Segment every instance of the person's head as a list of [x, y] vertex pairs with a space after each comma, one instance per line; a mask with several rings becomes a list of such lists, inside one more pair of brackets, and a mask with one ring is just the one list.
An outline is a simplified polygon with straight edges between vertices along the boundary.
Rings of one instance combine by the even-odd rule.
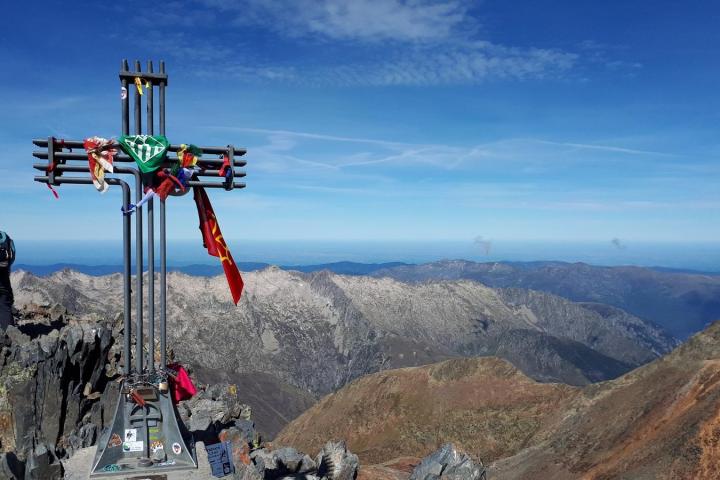
[[15, 249], [13, 241], [7, 233], [0, 231], [0, 268], [9, 268], [15, 260]]

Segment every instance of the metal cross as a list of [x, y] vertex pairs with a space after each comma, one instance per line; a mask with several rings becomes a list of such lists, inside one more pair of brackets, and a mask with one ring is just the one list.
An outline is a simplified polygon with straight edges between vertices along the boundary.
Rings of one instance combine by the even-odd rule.
[[[166, 326], [166, 201], [160, 201], [160, 294], [159, 337], [160, 361], [158, 369], [155, 364], [155, 306], [154, 289], [155, 275], [154, 200], [146, 202], [148, 258], [148, 363], [144, 363], [143, 312], [143, 208], [135, 210], [135, 247], [136, 267], [135, 290], [135, 326], [136, 348], [134, 369], [131, 360], [131, 217], [123, 214], [123, 285], [124, 343], [123, 347], [124, 377], [113, 422], [100, 437], [90, 476], [121, 475], [197, 468], [192, 441], [180, 422], [167, 389]], [[123, 135], [130, 134], [130, 91], [134, 92], [134, 134], [154, 135], [156, 123], [162, 136], [166, 133], [165, 97], [168, 80], [164, 62], [160, 61], [158, 73], [154, 72], [152, 62], [148, 62], [146, 71], [142, 73], [140, 62], [136, 61], [132, 72], [127, 61], [123, 59], [119, 75], [121, 86], [121, 130]], [[54, 186], [66, 184], [93, 184], [88, 174], [87, 154], [83, 151], [75, 153], [73, 149], [83, 150], [83, 140], [63, 140], [50, 137], [46, 140], [33, 140], [34, 145], [45, 149], [33, 152], [33, 156], [47, 161], [33, 164], [34, 168], [45, 173], [35, 177], [35, 181]], [[198, 162], [199, 167], [188, 186], [228, 190], [245, 188], [245, 183], [234, 180], [245, 176], [245, 171], [235, 169], [247, 164], [241, 158], [247, 150], [228, 145], [199, 147], [203, 155]], [[130, 156], [121, 152], [114, 157], [113, 173], [106, 176], [107, 184], [122, 188], [122, 209], [130, 205], [131, 191], [135, 192], [135, 203], [143, 197], [143, 178]], [[151, 461], [151, 445], [162, 445], [166, 457], [165, 461]], [[224, 155], [230, 162], [229, 174], [221, 176]], [[146, 123], [144, 131], [142, 123], [142, 97], [145, 97]], [[158, 115], [155, 114], [154, 90], [158, 90]], [[181, 145], [171, 144], [167, 152], [179, 152]], [[133, 176], [130, 184], [120, 176]], [[135, 441], [127, 442], [128, 430]], [[85, 171], [85, 176], [67, 175]], [[123, 441], [118, 445], [117, 436]]]

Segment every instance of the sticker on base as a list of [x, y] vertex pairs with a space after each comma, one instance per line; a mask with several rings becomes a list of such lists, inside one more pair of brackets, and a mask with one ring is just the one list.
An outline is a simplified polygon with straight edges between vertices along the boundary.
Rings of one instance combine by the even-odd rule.
[[113, 433], [110, 438], [107, 445], [107, 448], [112, 448], [117, 447], [122, 445], [122, 440], [118, 434], [117, 433]]
[[175, 455], [180, 455], [182, 451], [182, 448], [180, 444], [176, 442], [172, 444], [172, 450]]
[[126, 452], [140, 452], [144, 451], [144, 442], [142, 441], [133, 441], [131, 442], [124, 442], [123, 445], [123, 451]]
[[137, 429], [125, 429], [125, 434], [124, 441], [127, 442], [133, 442], [137, 441]]

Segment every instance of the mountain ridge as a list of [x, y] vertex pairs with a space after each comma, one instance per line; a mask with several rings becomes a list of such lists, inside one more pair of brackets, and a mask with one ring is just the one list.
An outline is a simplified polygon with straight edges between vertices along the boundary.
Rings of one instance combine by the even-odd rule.
[[[454, 442], [477, 457], [490, 462], [489, 477], [500, 480], [524, 480], [550, 478], [558, 480], [628, 478], [636, 480], [677, 479], [712, 480], [720, 477], [720, 325], [718, 321], [663, 357], [612, 380], [581, 387], [534, 382], [506, 361], [492, 357], [450, 360], [436, 364], [380, 372], [366, 376], [325, 397], [282, 430], [275, 441], [280, 444], [315, 445], [321, 433], [344, 437], [364, 462], [384, 464], [386, 470], [404, 457], [419, 457], [443, 442]], [[389, 478], [406, 479], [401, 470]]]
[[[502, 333], [512, 330], [533, 330], [538, 334], [568, 339], [557, 352], [558, 342], [534, 342], [543, 348], [533, 352], [547, 366], [559, 361], [567, 364], [557, 372], [569, 372], [564, 381], [583, 384], [619, 373], [612, 369], [595, 368], [568, 364], [579, 353], [567, 354], [568, 349], [578, 349], [576, 342], [629, 367], [652, 360], [675, 345], [673, 340], [655, 327], [627, 314], [605, 316], [581, 305], [543, 292], [516, 293], [494, 289], [470, 280], [409, 284], [386, 278], [339, 275], [326, 271], [305, 274], [269, 267], [261, 271], [245, 273], [246, 289], [238, 308], [231, 303], [223, 277], [195, 277], [175, 272], [168, 274], [168, 342], [181, 358], [208, 369], [222, 369], [232, 364], [238, 371], [266, 373], [316, 395], [328, 393], [357, 377], [383, 369], [437, 362], [451, 357], [491, 355]], [[16, 302], [41, 304], [59, 302], [73, 313], [113, 316], [121, 312], [121, 275], [94, 277], [67, 270], [41, 278], [25, 272], [14, 272], [11, 277], [16, 289]], [[540, 370], [527, 372], [540, 378], [559, 378]]]

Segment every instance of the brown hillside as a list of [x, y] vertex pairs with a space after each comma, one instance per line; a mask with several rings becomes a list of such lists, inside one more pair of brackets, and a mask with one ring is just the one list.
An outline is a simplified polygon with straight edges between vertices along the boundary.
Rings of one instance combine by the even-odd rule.
[[565, 385], [536, 383], [505, 361], [492, 357], [466, 359], [456, 359], [429, 366], [408, 368], [382, 372], [361, 378], [335, 393], [327, 396], [285, 428], [276, 439], [277, 444], [292, 445], [304, 451], [316, 451], [330, 438], [346, 439], [350, 449], [359, 455], [363, 463], [380, 463], [402, 456], [425, 456], [446, 441], [451, 441], [484, 460], [501, 458], [519, 452], [536, 432], [556, 420], [556, 415], [565, 410], [570, 402], [580, 394], [579, 390]]
[[494, 465], [494, 478], [521, 479], [537, 478], [540, 474], [558, 479], [595, 479], [618, 478], [647, 479], [687, 479], [708, 480], [720, 478], [720, 322], [713, 325], [666, 357], [634, 371], [616, 380], [585, 388], [587, 404], [547, 434], [547, 438], [529, 449]]
[[[401, 456], [422, 457], [442, 442], [452, 441], [487, 463], [493, 462], [490, 472], [493, 479], [634, 479], [673, 479], [720, 480], [720, 321], [665, 357], [614, 380], [580, 389], [557, 384], [539, 384], [529, 379], [505, 362], [494, 358], [451, 360], [435, 365], [382, 372], [359, 379], [336, 393], [326, 397], [283, 430], [277, 440], [309, 450], [317, 449], [327, 437], [344, 438], [365, 464], [386, 462]], [[367, 470], [392, 478], [392, 462]]]

